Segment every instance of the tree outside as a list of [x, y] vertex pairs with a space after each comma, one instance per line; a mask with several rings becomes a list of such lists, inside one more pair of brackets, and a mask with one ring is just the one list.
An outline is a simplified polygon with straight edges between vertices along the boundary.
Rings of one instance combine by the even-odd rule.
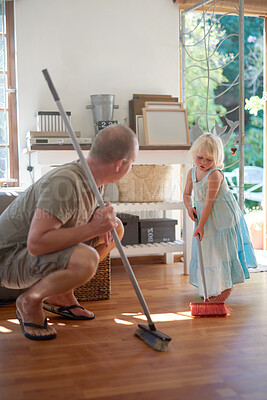
[[[202, 13], [187, 13], [186, 18], [185, 36], [186, 40], [186, 105], [189, 117], [189, 126], [195, 125], [197, 121], [201, 129], [205, 132], [210, 131], [216, 122], [221, 129], [227, 125], [227, 120], [238, 121], [239, 117], [238, 105], [239, 101], [239, 89], [238, 84], [239, 64], [238, 15], [207, 15], [202, 19]], [[254, 17], [245, 17], [244, 30], [244, 44], [245, 58], [244, 62], [245, 84], [245, 96], [246, 100], [245, 107], [245, 165], [263, 167], [263, 103], [262, 99], [263, 85], [263, 59], [264, 53], [263, 36], [264, 22], [262, 18]], [[238, 126], [225, 148], [225, 162], [226, 170], [230, 171], [238, 167], [239, 153], [235, 141], [238, 135]], [[259, 204], [246, 200], [245, 207], [250, 208]], [[201, 113], [208, 113], [208, 122], [206, 119]], [[233, 154], [236, 147], [237, 151]]]
[[[245, 52], [244, 63], [245, 91], [245, 147], [244, 151], [245, 159], [245, 165], [259, 166], [263, 168], [263, 108], [260, 101], [263, 91], [263, 61], [264, 51], [263, 36], [264, 22], [262, 18], [254, 17], [245, 17], [244, 30], [244, 54]], [[224, 28], [228, 34], [236, 30], [238, 23], [238, 17], [232, 16], [227, 16]], [[231, 150], [234, 138], [232, 138], [229, 144], [225, 149], [226, 159], [226, 165], [230, 165], [237, 160], [233, 157]], [[229, 74], [236, 74], [239, 65], [233, 64], [232, 69], [225, 72], [226, 77], [229, 79]], [[235, 104], [239, 103], [237, 98]], [[238, 97], [238, 89], [237, 94]]]

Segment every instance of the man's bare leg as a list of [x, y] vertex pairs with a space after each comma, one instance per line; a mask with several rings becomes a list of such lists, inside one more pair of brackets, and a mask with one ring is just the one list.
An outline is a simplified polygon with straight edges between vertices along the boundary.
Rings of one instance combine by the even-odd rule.
[[[75, 297], [72, 288], [69, 292], [59, 295], [52, 296], [46, 299], [48, 302], [56, 306], [66, 307], [74, 305], [79, 305], [79, 303]], [[106, 257], [115, 246], [114, 240], [107, 246], [103, 239], [95, 248], [99, 255], [99, 261], [103, 261]], [[79, 308], [75, 308], [70, 311], [76, 316], [79, 317], [86, 317], [90, 318], [94, 315], [91, 311], [84, 309]], [[124, 230], [123, 225], [119, 219], [118, 221], [118, 225], [116, 229], [117, 234], [120, 240], [123, 236]], [[88, 277], [88, 282], [92, 277]]]
[[[79, 245], [74, 250], [70, 258], [66, 269], [53, 272], [39, 281], [28, 290], [19, 296], [16, 302], [16, 306], [24, 322], [37, 324], [43, 326], [45, 317], [42, 305], [45, 299], [68, 293], [75, 287], [82, 285], [84, 283], [94, 275], [99, 261], [98, 253], [93, 249], [84, 245]], [[30, 335], [51, 335], [51, 333], [56, 333], [55, 329], [51, 326], [47, 325], [47, 329], [41, 329], [25, 326], [25, 331]]]
[[[63, 306], [80, 305], [74, 295], [73, 290], [68, 292], [61, 295], [52, 296], [46, 299], [48, 302], [56, 306]], [[99, 261], [103, 261], [106, 257], [115, 246], [114, 240], [107, 246], [103, 239], [95, 248], [99, 255]], [[79, 317], [87, 317], [89, 318], [93, 316], [93, 313], [88, 310], [79, 308], [75, 308], [70, 311], [76, 316]], [[123, 225], [119, 219], [119, 223], [116, 229], [117, 234], [120, 240], [123, 236], [124, 230]], [[89, 281], [92, 277], [88, 279]]]

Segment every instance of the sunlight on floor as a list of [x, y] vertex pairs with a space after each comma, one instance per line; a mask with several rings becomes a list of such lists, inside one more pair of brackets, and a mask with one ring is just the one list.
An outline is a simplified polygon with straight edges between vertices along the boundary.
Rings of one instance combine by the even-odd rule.
[[[162, 322], [177, 321], [184, 320], [193, 319], [193, 318], [190, 311], [184, 311], [186, 312], [173, 313], [155, 314], [151, 314], [151, 319], [152, 317], [153, 322]], [[146, 320], [147, 319], [145, 315], [137, 315], [139, 316], [135, 316], [133, 317], [137, 319]]]
[[[0, 325], [0, 333], [12, 333], [13, 331], [13, 330], [6, 327], [2, 325]], [[66, 326], [66, 323], [60, 322], [52, 323], [54, 322], [48, 322], [48, 325], [52, 326], [53, 325], [62, 326]], [[8, 322], [12, 324], [19, 325], [19, 321], [16, 319], [9, 319], [5, 322]], [[72, 327], [75, 328], [79, 328], [79, 325], [75, 324], [73, 324]], [[132, 323], [125, 322], [127, 323], [125, 324], [131, 324], [132, 326]], [[47, 320], [49, 321], [49, 317]], [[122, 323], [125, 321], [120, 322]], [[119, 321], [121, 320], [117, 320]]]
[[[0, 333], [11, 333], [13, 332], [12, 329], [10, 329], [2, 325], [0, 325]], [[8, 322], [12, 324], [19, 324], [18, 320], [16, 319], [10, 319], [5, 322]]]
[[135, 316], [143, 313], [140, 312], [138, 313], [122, 313], [122, 315], [127, 316]]
[[[191, 316], [191, 312], [189, 311], [183, 311], [185, 312], [171, 313], [155, 314], [151, 314], [151, 319], [152, 317], [153, 322], [164, 322], [177, 321], [194, 319], [195, 318]], [[136, 313], [138, 314], [132, 313], [123, 313], [122, 315], [127, 317], [128, 316], [132, 317], [136, 319], [144, 320], [146, 321], [147, 320], [146, 316], [141, 313]], [[134, 324], [133, 323], [124, 319], [120, 319], [116, 318], [114, 321], [119, 324], [130, 325]]]
[[114, 320], [117, 324], [128, 325], [133, 325], [133, 323], [128, 321], [123, 320], [116, 318]]
[[6, 321], [9, 322], [13, 324], [19, 325], [19, 321], [16, 319], [10, 319]]
[[[0, 333], [11, 333], [13, 332], [12, 329], [10, 329], [6, 327], [5, 327], [2, 325], [0, 325]], [[19, 323], [20, 322], [16, 319], [9, 319], [5, 322], [9, 322], [9, 323], [18, 325]]]
[[0, 333], [10, 333], [13, 331], [9, 329], [2, 326], [0, 326]]
[[[166, 322], [175, 321], [188, 320], [193, 319], [190, 311], [185, 311], [183, 312], [173, 313], [151, 314], [151, 319], [152, 317], [153, 322]], [[124, 317], [130, 317], [144, 321], [148, 318], [140, 312], [138, 313], [122, 313], [121, 315]], [[118, 318], [114, 318], [114, 323], [122, 325], [132, 325], [135, 323], [122, 318], [123, 319]], [[0, 325], [0, 333], [10, 333], [13, 331], [10, 329]], [[66, 324], [62, 322], [52, 323], [53, 322], [48, 322], [49, 325], [65, 326]], [[16, 319], [8, 319], [7, 322], [18, 325], [19, 321]], [[73, 325], [73, 327], [78, 327], [78, 325]]]
[[[0, 333], [9, 333], [13, 332], [12, 329], [10, 329], [2, 325], [0, 325]], [[52, 326], [53, 325], [62, 326], [66, 326], [66, 323], [60, 322], [52, 323], [54, 322], [48, 322], [48, 325]], [[19, 325], [19, 323], [18, 319], [8, 319], [6, 322], [17, 325]], [[73, 327], [78, 327], [78, 325], [73, 325]], [[49, 318], [46, 319], [49, 321]]]

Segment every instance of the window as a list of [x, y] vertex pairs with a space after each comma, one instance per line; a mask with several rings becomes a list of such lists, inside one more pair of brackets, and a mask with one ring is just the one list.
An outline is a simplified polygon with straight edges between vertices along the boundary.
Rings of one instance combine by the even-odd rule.
[[[263, 99], [261, 99], [263, 90], [263, 68], [264, 48], [263, 41], [264, 19], [257, 16], [245, 16], [243, 21], [243, 10], [240, 3], [240, 9], [234, 4], [227, 1], [206, 0], [181, 12], [181, 72], [182, 102], [186, 105], [190, 127], [190, 134], [192, 143], [202, 132], [214, 132], [220, 135], [225, 145], [225, 168], [227, 172], [239, 167], [240, 172], [244, 175], [244, 165], [263, 167]], [[244, 211], [244, 179], [240, 177], [239, 205]], [[256, 205], [249, 200], [246, 200], [245, 207], [250, 208]], [[222, 5], [228, 8], [221, 12]], [[240, 78], [242, 85], [238, 86]], [[257, 116], [257, 108], [260, 112]]]
[[18, 186], [19, 173], [18, 166], [17, 126], [16, 103], [15, 61], [14, 30], [14, 1], [8, 1], [0, 0], [0, 186], [6, 185], [11, 186]]

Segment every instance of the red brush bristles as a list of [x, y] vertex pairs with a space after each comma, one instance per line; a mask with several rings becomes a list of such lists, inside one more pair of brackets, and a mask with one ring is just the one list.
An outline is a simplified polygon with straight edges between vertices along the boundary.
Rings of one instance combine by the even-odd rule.
[[222, 317], [226, 316], [230, 314], [230, 310], [229, 309], [224, 303], [206, 302], [201, 303], [191, 302], [190, 304], [191, 314], [192, 316], [199, 317], [210, 317], [215, 316]]

